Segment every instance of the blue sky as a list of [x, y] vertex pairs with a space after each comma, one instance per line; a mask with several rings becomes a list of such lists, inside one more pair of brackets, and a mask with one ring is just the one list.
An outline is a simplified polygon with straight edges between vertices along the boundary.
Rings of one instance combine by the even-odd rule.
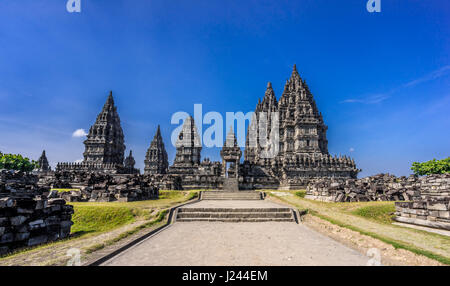
[[[124, 131], [127, 148], [132, 149], [139, 168], [143, 169], [144, 156], [159, 123], [171, 161], [176, 153], [170, 142], [170, 135], [175, 126], [170, 124], [171, 115], [178, 110], [192, 113], [195, 102], [203, 104], [203, 112], [253, 111], [259, 97], [263, 97], [268, 80], [272, 82], [277, 98], [281, 96], [285, 80], [289, 77], [294, 63], [310, 87], [328, 126], [329, 150], [331, 154], [345, 154], [354, 157], [364, 176], [384, 172], [408, 176], [411, 162], [449, 157], [450, 135], [450, 36], [450, 5], [448, 1], [402, 1], [382, 0], [382, 13], [367, 13], [365, 0], [330, 1], [326, 0], [271, 1], [255, 0], [200, 1], [188, 0], [128, 1], [82, 0], [82, 13], [67, 13], [65, 0], [2, 0], [0, 6], [0, 151], [21, 154], [37, 159], [44, 148], [52, 165], [59, 161], [74, 161], [82, 158], [84, 138], [74, 138], [71, 134], [78, 128], [89, 129], [107, 97], [109, 89], [113, 91]], [[219, 161], [218, 150], [205, 148], [202, 154]]]

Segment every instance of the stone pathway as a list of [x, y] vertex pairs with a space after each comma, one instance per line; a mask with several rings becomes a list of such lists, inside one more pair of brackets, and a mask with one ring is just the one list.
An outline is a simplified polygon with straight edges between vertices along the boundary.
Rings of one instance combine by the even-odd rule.
[[[161, 232], [104, 263], [104, 265], [143, 265], [182, 266], [221, 265], [230, 266], [241, 265], [248, 266], [271, 265], [277, 266], [292, 265], [366, 265], [369, 258], [356, 251], [301, 224], [287, 222], [239, 223], [204, 222], [177, 222]], [[266, 201], [202, 201], [190, 205], [190, 207], [227, 207], [233, 208], [254, 207], [280, 207], [280, 205]]]

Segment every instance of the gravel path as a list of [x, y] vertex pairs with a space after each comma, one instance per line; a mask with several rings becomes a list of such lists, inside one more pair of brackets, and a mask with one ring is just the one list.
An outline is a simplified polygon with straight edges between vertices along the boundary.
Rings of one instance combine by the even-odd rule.
[[[228, 266], [243, 265], [247, 266], [272, 265], [280, 266], [287, 265], [366, 265], [369, 258], [356, 251], [301, 224], [280, 222], [246, 223], [194, 222], [186, 223], [178, 222], [154, 236], [133, 247], [108, 261], [103, 265], [151, 265], [170, 266], [223, 265]], [[265, 201], [249, 201], [245, 202], [227, 201], [202, 201], [189, 207], [244, 207], [272, 207], [280, 205]]]

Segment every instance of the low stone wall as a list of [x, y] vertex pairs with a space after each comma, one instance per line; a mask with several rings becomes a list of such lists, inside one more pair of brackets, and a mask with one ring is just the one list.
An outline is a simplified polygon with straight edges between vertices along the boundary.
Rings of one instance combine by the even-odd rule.
[[52, 191], [49, 195], [50, 198], [60, 197], [70, 202], [104, 202], [119, 201], [123, 202], [156, 199], [159, 197], [159, 190], [152, 181], [151, 178], [139, 175], [110, 175], [102, 173], [92, 172], [70, 172], [66, 173], [55, 173], [56, 182], [70, 182], [68, 187], [79, 189], [65, 192]]
[[308, 185], [306, 198], [323, 201], [336, 202], [378, 201], [387, 201], [414, 200], [420, 198], [420, 184], [417, 184], [417, 178], [413, 176], [407, 177], [397, 177], [387, 174], [380, 174], [374, 176], [358, 179], [325, 178], [316, 180]]
[[400, 222], [413, 224], [448, 230], [450, 230], [450, 174], [446, 174], [442, 175], [433, 175], [419, 178], [416, 184], [421, 188], [421, 197], [411, 202], [396, 202], [396, 217], [393, 219]]
[[69, 236], [72, 223], [71, 219], [73, 212], [73, 207], [69, 205], [62, 199], [49, 199], [44, 195], [49, 190], [36, 185], [38, 178], [32, 175], [27, 175], [19, 172], [0, 170], [0, 255], [7, 253], [17, 248], [32, 246], [67, 237]]

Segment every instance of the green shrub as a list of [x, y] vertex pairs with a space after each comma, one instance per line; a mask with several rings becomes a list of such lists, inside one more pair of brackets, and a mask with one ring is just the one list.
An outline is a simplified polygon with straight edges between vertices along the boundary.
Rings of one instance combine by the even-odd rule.
[[412, 165], [411, 170], [413, 170], [416, 175], [418, 175], [423, 176], [421, 175], [441, 174], [450, 173], [450, 157], [448, 157], [448, 158], [440, 160], [438, 160], [434, 159], [426, 162], [421, 163], [419, 162], [414, 162]]
[[25, 158], [20, 155], [8, 154], [4, 154], [0, 152], [0, 169], [16, 170], [24, 172], [31, 172], [33, 169], [38, 168], [38, 164], [36, 161]]

